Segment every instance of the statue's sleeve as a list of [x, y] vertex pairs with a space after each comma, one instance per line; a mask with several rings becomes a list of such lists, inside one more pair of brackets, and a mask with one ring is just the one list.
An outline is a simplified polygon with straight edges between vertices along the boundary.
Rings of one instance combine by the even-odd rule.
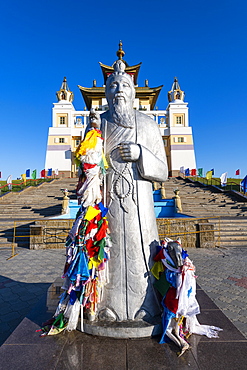
[[168, 176], [168, 172], [167, 161], [163, 141], [161, 136], [157, 125], [153, 125], [152, 129], [146, 134], [148, 139], [145, 144], [140, 142], [139, 143], [141, 150], [140, 156], [137, 162], [138, 171], [143, 178], [151, 181], [162, 182], [166, 180]]

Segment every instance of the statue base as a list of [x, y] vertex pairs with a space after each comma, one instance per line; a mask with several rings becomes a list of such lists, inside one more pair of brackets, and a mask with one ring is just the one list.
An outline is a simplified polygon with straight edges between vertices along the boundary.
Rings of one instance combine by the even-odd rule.
[[[122, 339], [133, 338], [143, 338], [158, 335], [162, 333], [162, 325], [160, 321], [154, 324], [151, 324], [144, 321], [124, 321], [120, 322], [102, 321], [94, 321], [84, 320], [83, 323], [84, 332], [91, 335], [109, 337]], [[77, 329], [81, 331], [81, 324], [79, 321]]]

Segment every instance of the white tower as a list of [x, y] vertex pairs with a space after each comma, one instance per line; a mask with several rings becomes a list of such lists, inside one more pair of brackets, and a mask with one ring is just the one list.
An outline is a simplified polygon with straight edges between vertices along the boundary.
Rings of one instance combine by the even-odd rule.
[[72, 103], [74, 95], [69, 89], [66, 78], [65, 77], [60, 89], [56, 94], [58, 102], [54, 104], [52, 112], [52, 127], [49, 128], [46, 156], [45, 167], [46, 171], [50, 168], [52, 168], [54, 174], [55, 169], [59, 169], [59, 175], [70, 176], [73, 171], [72, 165], [73, 159], [71, 154], [74, 145], [73, 138], [77, 139], [79, 144], [81, 137], [81, 132], [74, 133], [75, 122], [74, 107]]
[[169, 176], [178, 176], [181, 167], [192, 169], [196, 169], [196, 165], [194, 147], [193, 142], [192, 129], [189, 125], [188, 110], [188, 103], [184, 102], [185, 93], [180, 88], [177, 78], [175, 78], [171, 89], [168, 93], [168, 99], [169, 103], [167, 108], [166, 123], [166, 128], [164, 131], [164, 138], [168, 160]]

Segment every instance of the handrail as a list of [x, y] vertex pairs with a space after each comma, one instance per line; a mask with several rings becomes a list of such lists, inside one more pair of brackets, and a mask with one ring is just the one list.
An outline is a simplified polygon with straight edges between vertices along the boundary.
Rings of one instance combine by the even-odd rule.
[[241, 184], [233, 181], [227, 181], [227, 184], [223, 186], [221, 185], [221, 181], [217, 178], [212, 177], [211, 179], [208, 179], [204, 177], [196, 176], [185, 176], [185, 174], [181, 173], [178, 175], [184, 179], [189, 179], [192, 181], [194, 181], [202, 183], [207, 186], [216, 186], [224, 190], [234, 190], [239, 192], [243, 194], [245, 194], [241, 189]]
[[[1, 186], [0, 185], [0, 190], [9, 186], [10, 185], [12, 185], [12, 190], [13, 188], [14, 187], [22, 187], [23, 184], [25, 187], [32, 186], [34, 186], [30, 183], [34, 182], [38, 182], [42, 183], [45, 182], [49, 182], [53, 180], [54, 180], [54, 178], [50, 178], [46, 177], [47, 178], [31, 179], [27, 179], [26, 182], [22, 181], [24, 182], [12, 183], [7, 183]], [[29, 181], [29, 185], [27, 184]], [[35, 186], [37, 185], [36, 183]], [[57, 177], [56, 179], [58, 179]]]
[[16, 232], [16, 221], [14, 221], [14, 230], [13, 234], [12, 247], [12, 255], [8, 258], [6, 259], [8, 260], [12, 258], [17, 255], [19, 254], [17, 253], [15, 253], [15, 248]]

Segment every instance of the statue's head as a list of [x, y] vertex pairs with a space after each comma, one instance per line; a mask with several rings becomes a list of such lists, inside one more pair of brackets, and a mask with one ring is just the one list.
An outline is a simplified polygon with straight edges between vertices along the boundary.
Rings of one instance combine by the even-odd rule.
[[101, 121], [100, 120], [100, 116], [98, 112], [93, 108], [92, 107], [89, 114], [89, 118], [90, 126], [96, 128], [100, 128]]
[[106, 82], [106, 87], [105, 92], [109, 107], [115, 122], [125, 127], [133, 127], [133, 105], [135, 97], [135, 89], [132, 78], [129, 74], [125, 73], [125, 64], [121, 60], [117, 60], [114, 64], [114, 71], [108, 78]]
[[167, 244], [167, 250], [176, 268], [180, 267], [183, 265], [183, 261], [182, 254], [183, 250], [181, 244], [181, 239], [179, 238], [175, 241], [169, 241]]
[[109, 106], [120, 101], [125, 101], [126, 104], [131, 104], [132, 108], [135, 96], [135, 90], [134, 86], [133, 81], [130, 75], [125, 72], [125, 64], [121, 60], [117, 60], [114, 64], [114, 71], [108, 78], [106, 82], [106, 91], [105, 89], [106, 96]]

